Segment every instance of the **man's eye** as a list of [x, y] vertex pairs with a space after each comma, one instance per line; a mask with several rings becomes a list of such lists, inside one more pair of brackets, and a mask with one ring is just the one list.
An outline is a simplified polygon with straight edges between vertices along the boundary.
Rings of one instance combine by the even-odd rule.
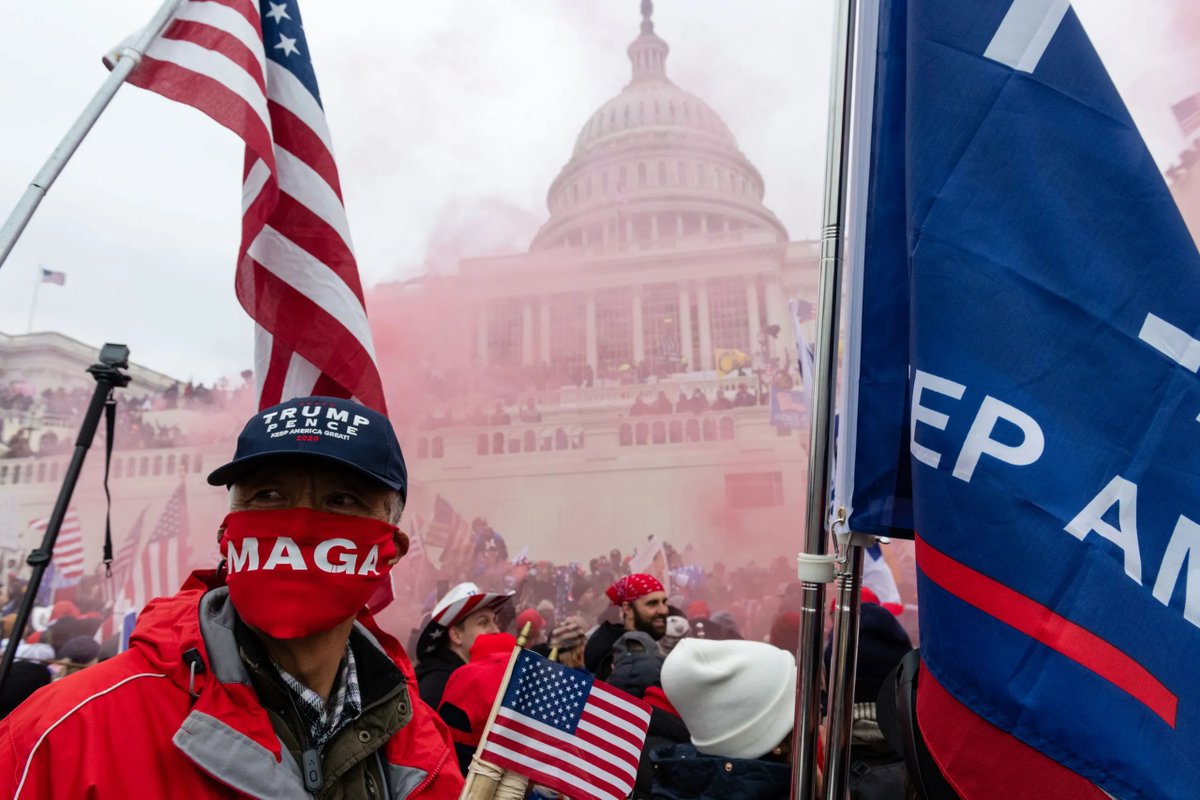
[[358, 499], [352, 495], [343, 493], [335, 493], [330, 495], [327, 501], [328, 504], [335, 507], [351, 507], [359, 504]]
[[273, 502], [283, 499], [281, 493], [273, 489], [264, 489], [255, 493], [253, 497], [254, 501]]

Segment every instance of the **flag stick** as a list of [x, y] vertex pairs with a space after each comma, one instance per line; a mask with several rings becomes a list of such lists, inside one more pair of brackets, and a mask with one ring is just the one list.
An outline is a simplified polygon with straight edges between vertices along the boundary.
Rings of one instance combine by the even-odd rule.
[[[506, 771], [483, 761], [476, 754], [471, 763], [459, 800], [491, 800]], [[483, 750], [509, 684], [515, 664], [522, 648], [514, 647], [498, 692], [476, 749], [477, 754]]]
[[793, 738], [791, 799], [814, 800], [817, 796], [816, 752], [819, 734], [825, 584], [833, 580], [833, 559], [827, 555], [827, 516], [831, 466], [834, 389], [836, 385], [836, 345], [838, 333], [844, 245], [843, 226], [847, 196], [847, 164], [850, 146], [852, 99], [856, 53], [853, 40], [859, 9], [859, 0], [839, 0], [830, 87], [825, 196], [821, 250], [815, 364], [813, 383], [804, 550], [799, 559], [798, 578], [802, 581], [803, 599], [800, 635], [797, 656], [798, 676]]
[[130, 73], [140, 61], [144, 52], [165, 28], [181, 0], [166, 0], [132, 44], [122, 46], [119, 50], [118, 59], [104, 82], [34, 178], [0, 230], [0, 265], [1, 267], [42, 200], [69, 160]]

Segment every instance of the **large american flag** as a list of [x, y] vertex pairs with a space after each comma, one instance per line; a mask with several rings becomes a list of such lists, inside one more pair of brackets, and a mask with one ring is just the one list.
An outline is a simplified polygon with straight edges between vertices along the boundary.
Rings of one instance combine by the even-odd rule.
[[520, 650], [492, 727], [480, 749], [479, 758], [499, 767], [517, 772], [574, 800], [619, 800], [628, 797], [635, 783], [639, 761], [650, 718], [650, 706], [584, 674], [548, 660], [529, 650]]
[[253, 0], [183, 0], [172, 21], [130, 75], [129, 82], [201, 110], [242, 138], [246, 145], [242, 197], [243, 222], [236, 281], [238, 299], [256, 323], [256, 368], [261, 408], [292, 397], [317, 394], [351, 397], [382, 412], [386, 408], [328, 129], [297, 1], [276, 2]]
[[[188, 535], [186, 494], [184, 484], [180, 483], [169, 499], [149, 538], [141, 548], [140, 557], [130, 568], [124, 584], [124, 593], [132, 608], [140, 611], [153, 597], [172, 595], [179, 589], [185, 576], [188, 561], [187, 546]], [[123, 568], [117, 562], [115, 572]], [[140, 535], [140, 523], [135, 530]], [[133, 546], [136, 551], [136, 540]]]
[[[54, 587], [59, 588], [76, 585], [84, 573], [84, 551], [81, 524], [74, 508], [69, 508], [63, 520], [53, 551], [53, 563], [55, 568]], [[49, 523], [49, 516], [30, 521], [30, 527], [39, 537], [43, 536]]]

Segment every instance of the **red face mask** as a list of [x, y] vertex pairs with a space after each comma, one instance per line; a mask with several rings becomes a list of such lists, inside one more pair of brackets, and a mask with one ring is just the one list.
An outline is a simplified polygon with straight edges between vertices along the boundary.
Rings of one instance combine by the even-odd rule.
[[276, 639], [294, 639], [325, 631], [356, 615], [387, 576], [397, 552], [394, 535], [398, 529], [388, 523], [358, 516], [326, 513], [304, 508], [232, 512], [223, 520], [220, 547], [228, 569], [226, 581], [234, 608], [249, 625]]

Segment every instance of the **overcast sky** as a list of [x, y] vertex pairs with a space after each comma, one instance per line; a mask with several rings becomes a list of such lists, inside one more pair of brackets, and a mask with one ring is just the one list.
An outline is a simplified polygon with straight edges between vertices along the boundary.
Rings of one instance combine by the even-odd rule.
[[[361, 272], [367, 285], [412, 276], [428, 263], [467, 255], [522, 251], [545, 216], [545, 190], [568, 157], [578, 131], [593, 110], [621, 89], [630, 74], [625, 48], [638, 32], [638, 0], [454, 0], [379, 2], [305, 0], [302, 13], [335, 146]], [[0, 273], [0, 332], [25, 332], [39, 264], [68, 273], [66, 287], [42, 286], [34, 329], [60, 331], [91, 344], [120, 340], [131, 347], [134, 360], [177, 377], [209, 381], [251, 366], [252, 326], [233, 295], [234, 259], [239, 238], [241, 142], [195, 110], [133, 87], [124, 87], [60, 179]], [[832, 0], [656, 0], [656, 31], [672, 45], [667, 70], [677, 84], [701, 96], [723, 117], [766, 180], [766, 201], [797, 239], [819, 231]], [[0, 214], [6, 216], [42, 162], [104, 78], [100, 55], [150, 18], [157, 0], [0, 0], [0, 107], [3, 111]], [[1200, 88], [1196, 0], [1074, 0], [1079, 13], [1162, 167], [1169, 165], [1184, 144], [1168, 106]]]

